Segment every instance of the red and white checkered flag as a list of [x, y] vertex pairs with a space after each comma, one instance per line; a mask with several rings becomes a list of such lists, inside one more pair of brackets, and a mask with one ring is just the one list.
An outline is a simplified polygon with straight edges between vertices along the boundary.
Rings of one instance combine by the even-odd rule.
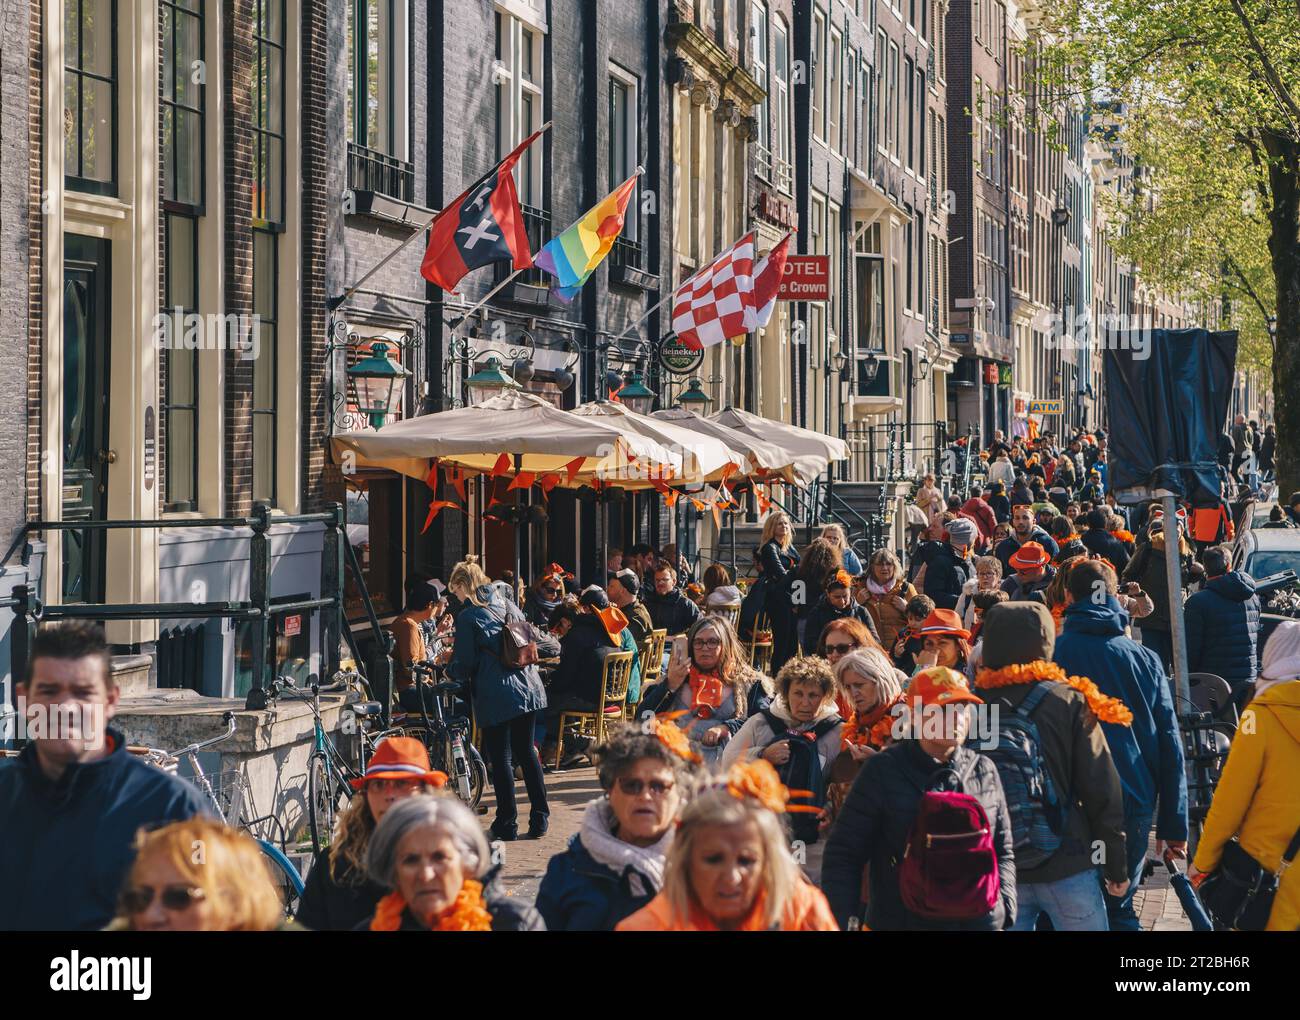
[[747, 333], [754, 316], [754, 236], [752, 230], [720, 255], [709, 265], [682, 284], [673, 295], [672, 314], [673, 329], [680, 342], [688, 348], [701, 349]]

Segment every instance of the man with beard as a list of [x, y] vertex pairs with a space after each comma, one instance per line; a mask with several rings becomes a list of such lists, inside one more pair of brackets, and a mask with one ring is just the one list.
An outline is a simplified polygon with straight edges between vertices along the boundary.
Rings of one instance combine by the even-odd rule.
[[1048, 552], [1049, 559], [1055, 557], [1059, 551], [1059, 547], [1053, 538], [1042, 528], [1035, 526], [1031, 507], [1024, 505], [1016, 505], [1012, 512], [1012, 534], [998, 545], [994, 553], [1002, 563], [1005, 574], [1009, 576], [1012, 572], [1010, 561], [1012, 555], [1023, 545], [1028, 542], [1035, 542]]

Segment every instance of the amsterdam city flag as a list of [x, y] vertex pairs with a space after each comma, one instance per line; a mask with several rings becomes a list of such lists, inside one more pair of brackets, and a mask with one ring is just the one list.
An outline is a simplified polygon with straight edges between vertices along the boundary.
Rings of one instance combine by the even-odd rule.
[[539, 130], [531, 135], [435, 217], [421, 268], [422, 276], [446, 291], [453, 292], [460, 281], [471, 270], [496, 262], [510, 261], [515, 270], [530, 269], [533, 263], [512, 173], [514, 167], [522, 153], [543, 133]]

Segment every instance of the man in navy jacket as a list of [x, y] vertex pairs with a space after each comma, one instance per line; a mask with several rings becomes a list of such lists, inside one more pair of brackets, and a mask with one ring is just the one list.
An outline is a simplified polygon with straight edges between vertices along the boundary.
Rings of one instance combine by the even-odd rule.
[[1189, 671], [1213, 673], [1228, 681], [1240, 710], [1249, 697], [1257, 676], [1258, 657], [1257, 653], [1261, 606], [1253, 579], [1243, 572], [1230, 570], [1230, 551], [1223, 547], [1211, 547], [1204, 552], [1203, 559], [1207, 580], [1203, 589], [1190, 597], [1185, 604], [1185, 613]]
[[1126, 839], [1130, 885], [1123, 897], [1105, 896], [1111, 930], [1141, 930], [1131, 901], [1141, 879], [1153, 819], [1158, 840], [1165, 841], [1175, 856], [1186, 856], [1188, 830], [1186, 781], [1182, 746], [1170, 688], [1159, 656], [1125, 636], [1129, 617], [1116, 600], [1117, 576], [1105, 560], [1088, 560], [1075, 565], [1069, 576], [1062, 633], [1057, 638], [1053, 659], [1067, 674], [1089, 677], [1104, 694], [1120, 699], [1133, 713], [1132, 725], [1102, 724], [1123, 789]]
[[139, 829], [204, 813], [205, 804], [195, 788], [127, 753], [124, 734], [107, 726], [117, 707], [120, 694], [110, 671], [109, 653], [99, 627], [77, 622], [43, 627], [33, 642], [27, 683], [15, 686], [20, 702], [20, 721], [32, 739], [17, 759], [0, 763], [0, 930], [98, 930], [113, 920], [120, 888], [134, 856], [134, 842]]

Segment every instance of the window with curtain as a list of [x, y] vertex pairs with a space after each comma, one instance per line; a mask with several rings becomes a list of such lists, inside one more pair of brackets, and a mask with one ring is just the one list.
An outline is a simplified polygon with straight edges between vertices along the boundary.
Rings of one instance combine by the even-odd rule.
[[205, 31], [205, 0], [160, 0], [159, 23], [163, 63], [160, 101], [163, 159], [164, 312], [173, 316], [172, 330], [173, 344], [165, 356], [163, 412], [164, 422], [165, 502], [174, 509], [193, 509], [197, 504], [198, 350], [183, 343], [186, 314], [199, 310], [199, 219], [203, 215], [205, 198], [205, 88], [199, 62], [204, 59]]
[[65, 183], [70, 190], [116, 195], [117, 0], [64, 0], [64, 125]]

